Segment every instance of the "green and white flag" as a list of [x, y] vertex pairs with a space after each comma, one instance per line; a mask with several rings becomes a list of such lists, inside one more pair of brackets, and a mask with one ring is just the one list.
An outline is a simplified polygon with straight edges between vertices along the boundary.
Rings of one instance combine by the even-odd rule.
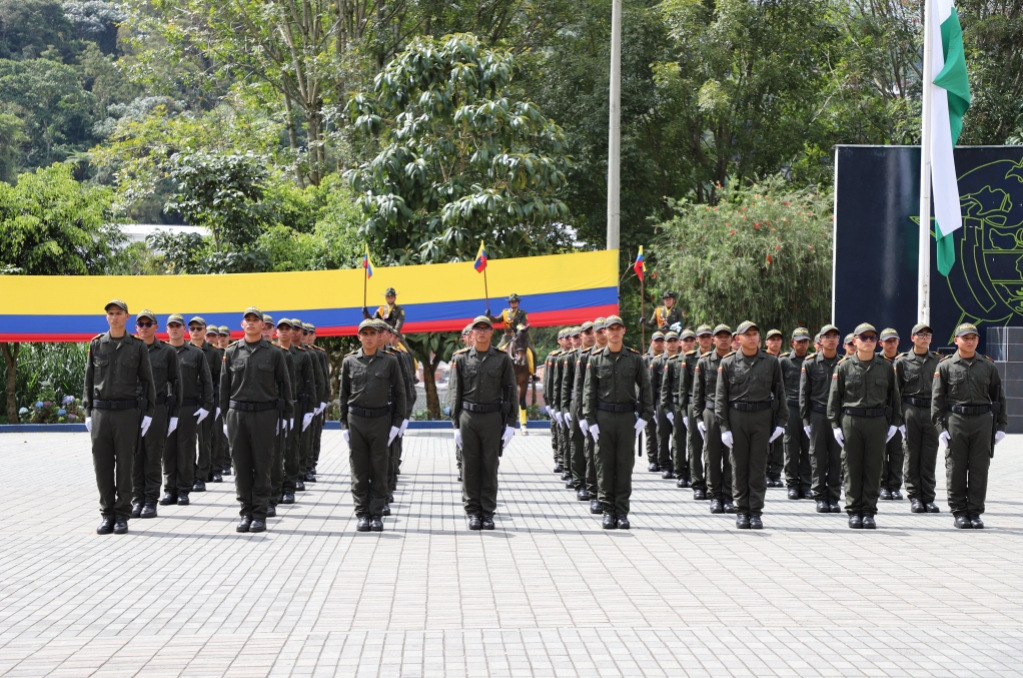
[[936, 226], [935, 235], [937, 243], [937, 268], [946, 278], [956, 262], [953, 232], [963, 226], [953, 150], [962, 130], [962, 119], [970, 105], [970, 93], [961, 28], [956, 10], [951, 0], [928, 0], [927, 12], [936, 12], [931, 23], [933, 45], [931, 74], [938, 73], [927, 86], [931, 88], [931, 155], [932, 193]]

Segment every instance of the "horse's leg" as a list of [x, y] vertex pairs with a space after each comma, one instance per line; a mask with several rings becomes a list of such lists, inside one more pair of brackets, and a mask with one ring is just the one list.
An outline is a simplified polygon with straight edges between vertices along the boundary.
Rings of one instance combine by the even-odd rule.
[[517, 375], [517, 383], [519, 402], [519, 416], [520, 430], [522, 435], [528, 435], [528, 430], [527, 426], [528, 420], [528, 413], [526, 409], [526, 398], [528, 375], [528, 367], [523, 375]]

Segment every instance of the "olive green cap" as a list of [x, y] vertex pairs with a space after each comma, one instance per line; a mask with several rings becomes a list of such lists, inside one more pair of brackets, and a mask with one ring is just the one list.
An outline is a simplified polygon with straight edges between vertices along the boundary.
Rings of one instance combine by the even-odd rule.
[[277, 326], [279, 329], [282, 325], [286, 325], [290, 327], [292, 326], [292, 322], [291, 320], [286, 318], [282, 318], [277, 322]]
[[296, 318], [292, 318], [289, 322], [293, 328], [296, 328], [301, 329], [302, 327], [302, 323], [300, 319]]
[[875, 327], [869, 323], [860, 323], [855, 329], [853, 333], [854, 336], [858, 336], [865, 333], [870, 332], [877, 334], [877, 331]]
[[843, 345], [847, 345], [853, 343], [854, 336], [855, 335], [851, 333], [846, 335], [843, 341]]
[[818, 334], [819, 337], [823, 338], [827, 333], [832, 332], [838, 333], [839, 335], [841, 334], [839, 328], [832, 324], [826, 324], [822, 326]]
[[958, 337], [962, 337], [971, 334], [975, 334], [979, 336], [979, 330], [974, 324], [970, 323], [964, 323], [959, 325], [956, 329], [955, 336]]
[[605, 328], [610, 328], [611, 326], [616, 324], [625, 327], [623, 320], [617, 315], [611, 315], [605, 318]]
[[894, 338], [895, 339], [899, 339], [898, 331], [893, 328], [885, 328], [880, 335], [880, 340], [883, 341]]
[[726, 333], [732, 336], [732, 329], [728, 326], [724, 324], [720, 324], [715, 326], [712, 333], [715, 336], [721, 333]]
[[665, 333], [664, 337], [666, 341], [678, 340], [679, 336], [677, 332], [673, 331], [668, 331], [670, 332]]
[[154, 322], [158, 322], [156, 314], [152, 311], [148, 309], [144, 309], [137, 314], [136, 315], [136, 319], [148, 318]]
[[230, 337], [230, 329], [226, 326], [220, 326], [216, 329], [218, 329], [218, 333], [223, 336], [227, 336]]
[[482, 324], [486, 325], [488, 327], [492, 328], [493, 324], [490, 318], [486, 315], [481, 315], [474, 318], [472, 322], [472, 327], [475, 329], [476, 326]]
[[582, 332], [582, 327], [580, 326], [576, 326], [571, 328], [571, 336], [575, 337], [576, 336], [580, 336]]
[[926, 331], [932, 333], [933, 333], [933, 329], [929, 325], [925, 323], [918, 323], [913, 326], [911, 333], [913, 335]]
[[183, 315], [175, 313], [168, 316], [167, 325], [176, 323], [181, 325], [185, 325]]
[[123, 310], [127, 313], [129, 312], [128, 308], [127, 303], [120, 299], [116, 298], [109, 301], [104, 307], [104, 311], [108, 310], [110, 306], [117, 306]]
[[776, 329], [770, 329], [765, 336], [765, 339], [769, 339], [776, 336], [783, 339], [783, 334], [780, 330]]
[[811, 338], [808, 328], [802, 327], [797, 327], [792, 331], [791, 339], [796, 341], [807, 340]]
[[188, 325], [198, 324], [204, 327], [206, 326], [206, 321], [200, 316], [193, 316], [189, 321]]
[[252, 314], [258, 316], [262, 321], [265, 315], [258, 308], [254, 306], [249, 306], [243, 313], [243, 318], [248, 315]]
[[737, 328], [736, 333], [738, 335], [746, 333], [749, 329], [756, 329], [759, 331], [758, 325], [752, 321], [747, 320], [742, 322]]
[[581, 332], [592, 331], [594, 328], [594, 323], [591, 321], [586, 321], [581, 325], [580, 330]]
[[463, 329], [461, 333], [463, 337], [473, 330], [472, 324], [467, 324]]
[[683, 329], [680, 335], [680, 339], [683, 340], [693, 338], [694, 340], [697, 336], [692, 329], [687, 328]]
[[659, 331], [655, 331], [652, 335], [651, 337], [651, 341], [663, 340], [665, 339], [665, 335], [663, 332]]
[[376, 321], [372, 319], [365, 319], [359, 324], [358, 329], [358, 333], [361, 334], [365, 330], [373, 330], [374, 332], [378, 332], [379, 328]]
[[[716, 334], [714, 330], [710, 325], [706, 324], [700, 324], [697, 328], [695, 333], [697, 337]], [[726, 327], [727, 331], [731, 332], [730, 328]]]
[[316, 329], [314, 325], [310, 323], [304, 323], [303, 321], [302, 326], [303, 330], [309, 332], [314, 332]]
[[373, 323], [374, 322], [378, 330], [382, 332], [391, 332], [393, 331], [391, 327], [388, 323], [381, 319], [374, 319]]
[[597, 317], [593, 322], [594, 330], [600, 330], [605, 329], [606, 325], [606, 319], [603, 317]]
[[272, 316], [266, 313], [262, 314], [262, 319], [264, 323], [273, 325], [274, 324], [274, 320]]

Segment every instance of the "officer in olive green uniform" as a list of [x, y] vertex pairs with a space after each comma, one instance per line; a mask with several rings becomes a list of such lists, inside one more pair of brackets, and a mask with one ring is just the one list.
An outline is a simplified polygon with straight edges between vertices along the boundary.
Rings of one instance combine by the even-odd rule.
[[[470, 324], [462, 329], [461, 340], [464, 348], [468, 348], [472, 346], [472, 325]], [[456, 460], [458, 473], [457, 476], [457, 481], [462, 483], [462, 451], [460, 446], [456, 445]], [[547, 379], [550, 373], [550, 360], [555, 351], [552, 351], [545, 362], [545, 375], [543, 384], [544, 388], [545, 398], [548, 392], [547, 387]], [[556, 445], [554, 439], [556, 421], [551, 416], [552, 448], [556, 457]], [[556, 468], [554, 472], [558, 472]]]
[[719, 363], [715, 394], [715, 416], [721, 429], [722, 442], [729, 448], [733, 475], [733, 494], [737, 515], [736, 526], [740, 529], [762, 529], [762, 514], [766, 496], [766, 470], [770, 445], [783, 435], [788, 416], [783, 378], [778, 358], [760, 349], [760, 333], [756, 323], [745, 321], [739, 325], [737, 332], [741, 343], [740, 351], [726, 357]]
[[384, 321], [378, 319], [377, 324], [380, 335], [381, 345], [380, 349], [397, 360], [402, 373], [402, 384], [405, 390], [404, 409], [398, 410], [398, 401], [392, 393], [390, 400], [392, 408], [401, 418], [398, 434], [389, 446], [388, 488], [389, 486], [388, 502], [383, 511], [384, 516], [390, 516], [390, 504], [397, 489], [397, 481], [400, 470], [403, 436], [412, 414], [416, 396], [414, 382], [415, 378], [412, 356], [398, 343], [398, 337]]
[[[222, 428], [222, 424], [219, 420], [221, 413], [217, 409], [197, 426], [197, 457], [192, 492], [206, 491], [206, 480], [212, 480], [212, 462], [214, 450], [214, 428]], [[213, 391], [211, 397], [213, 407], [217, 407], [219, 386], [219, 375], [223, 357], [223, 353], [206, 340], [207, 324], [201, 316], [194, 316], [188, 322], [192, 345], [201, 350], [209, 368]], [[214, 427], [215, 419], [219, 422]]]
[[214, 410], [212, 377], [204, 353], [184, 339], [184, 318], [178, 313], [168, 317], [167, 326], [170, 344], [176, 352], [180, 367], [181, 384], [178, 426], [169, 436], [166, 442], [163, 461], [164, 473], [164, 494], [158, 502], [162, 505], [186, 505], [190, 503], [189, 494], [194, 486], [197, 451], [197, 429]]
[[313, 432], [312, 447], [312, 464], [307, 473], [306, 482], [315, 482], [316, 469], [320, 454], [323, 427], [326, 417], [327, 402], [330, 398], [330, 386], [329, 359], [325, 350], [315, 345], [316, 335], [316, 327], [310, 323], [303, 323], [303, 344], [307, 350], [311, 351], [314, 359], [314, 365], [319, 367], [319, 377], [317, 384], [318, 404], [314, 411], [314, 416], [311, 426]]
[[681, 383], [684, 379], [686, 353], [692, 350], [691, 346], [695, 344], [696, 335], [691, 329], [685, 329], [681, 332], [679, 350], [666, 362], [662, 380], [661, 391], [659, 395], [661, 408], [665, 411], [672, 430], [670, 451], [672, 472], [678, 478], [677, 487], [687, 487], [690, 475], [686, 450], [687, 427], [688, 417], [686, 411], [682, 409], [680, 395]]
[[[581, 434], [581, 469], [577, 459], [573, 471], [576, 488], [576, 497], [578, 501], [591, 501], [591, 513], [595, 507], [598, 513], [602, 511], [597, 496], [595, 464], [593, 460], [594, 441], [588, 434], [588, 425], [582, 413], [583, 391], [585, 383], [586, 368], [591, 354], [596, 349], [597, 321], [582, 324], [582, 346], [578, 349], [575, 363], [570, 411], [575, 425]], [[602, 331], [604, 321], [601, 317], [599, 320]]]
[[406, 391], [401, 366], [397, 357], [383, 351], [380, 329], [376, 320], [364, 320], [359, 327], [359, 339], [363, 347], [346, 355], [342, 363], [339, 399], [341, 422], [344, 437], [349, 446], [351, 471], [351, 488], [357, 519], [357, 531], [383, 531], [382, 517], [389, 493], [389, 447], [398, 436], [406, 408]]
[[[715, 416], [717, 384], [720, 363], [731, 351], [732, 332], [730, 327], [719, 323], [713, 330], [714, 349], [700, 358], [694, 371], [692, 397], [697, 427], [703, 438], [703, 458], [707, 480], [707, 496], [710, 500], [710, 512], [717, 514], [736, 511], [733, 501], [733, 481], [731, 461], [729, 452], [722, 442], [720, 424]], [[703, 498], [694, 490], [694, 499]]]
[[562, 468], [561, 479], [566, 482], [571, 478], [570, 445], [570, 434], [568, 428], [568, 423], [564, 416], [565, 409], [562, 403], [562, 388], [565, 370], [565, 362], [573, 347], [571, 338], [572, 328], [566, 328], [564, 332], [564, 336], [562, 341], [563, 347], [555, 359], [552, 380], [552, 400], [555, 408], [558, 425], [558, 442], [557, 459]]
[[[288, 460], [292, 457], [291, 451], [295, 446], [298, 435], [294, 425], [296, 417], [300, 423], [302, 419], [297, 400], [293, 400], [293, 416], [285, 419], [282, 411], [278, 408], [278, 422], [271, 471], [271, 488], [268, 506], [267, 517], [275, 517], [277, 503], [294, 504], [294, 484], [288, 487], [286, 482]], [[302, 373], [301, 377], [292, 352], [293, 346], [291, 319], [283, 318], [277, 322], [277, 338], [274, 345], [281, 349], [284, 355], [293, 397], [297, 399], [297, 393], [304, 385], [299, 378], [311, 378], [308, 374]]]
[[180, 388], [180, 370], [175, 349], [156, 338], [158, 323], [156, 314], [149, 310], [143, 310], [137, 316], [136, 328], [139, 336], [147, 346], [156, 396], [152, 423], [143, 438], [143, 443], [136, 456], [134, 466], [131, 518], [153, 518], [157, 516], [157, 504], [162, 479], [161, 468], [165, 443], [169, 430], [176, 429], [178, 422], [178, 395]]
[[568, 458], [571, 477], [566, 482], [566, 487], [575, 493], [578, 500], [588, 500], [588, 492], [584, 499], [586, 466], [585, 447], [585, 436], [580, 418], [581, 410], [576, 392], [576, 388], [582, 353], [585, 349], [583, 341], [583, 333], [588, 332], [588, 340], [592, 348], [593, 334], [592, 323], [588, 322], [579, 327], [579, 331], [573, 338], [578, 337], [580, 344], [572, 348], [564, 357], [564, 370], [560, 402], [564, 408], [563, 415], [566, 419], [569, 442], [569, 451]]
[[314, 483], [316, 479], [313, 472], [315, 464], [315, 429], [313, 425], [318, 406], [318, 401], [324, 390], [324, 378], [322, 370], [313, 353], [309, 351], [306, 339], [309, 333], [308, 325], [297, 318], [292, 318], [292, 343], [301, 346], [303, 353], [310, 362], [313, 385], [308, 395], [308, 400], [301, 420], [296, 420], [296, 428], [299, 438], [299, 473], [295, 482], [296, 490], [305, 491], [305, 483]]
[[641, 318], [640, 322], [642, 326], [666, 332], [673, 325], [678, 323], [680, 327], [683, 320], [682, 310], [676, 306], [675, 302], [677, 295], [674, 291], [669, 291], [662, 293], [662, 299], [663, 305], [656, 307], [653, 314], [650, 319]]
[[704, 442], [703, 430], [697, 424], [703, 420], [702, 416], [697, 416], [693, 396], [696, 370], [699, 360], [712, 350], [714, 340], [712, 327], [706, 324], [698, 325], [696, 332], [698, 347], [686, 353], [684, 359], [685, 366], [679, 392], [680, 405], [685, 413], [686, 437], [686, 451], [689, 467], [688, 484], [682, 484], [682, 479], [677, 483], [678, 487], [692, 486], [694, 500], [701, 501], [707, 498], [707, 489], [705, 465], [703, 456]]
[[452, 359], [450, 384], [452, 417], [456, 444], [463, 450], [463, 505], [468, 516], [470, 530], [494, 530], [493, 515], [497, 505], [499, 458], [514, 434], [514, 425], [518, 417], [517, 389], [513, 364], [509, 356], [492, 345], [493, 324], [488, 316], [477, 316], [473, 322], [474, 347], [455, 352]]
[[[766, 482], [768, 488], [785, 486], [781, 479], [781, 475], [784, 469], [784, 436], [775, 439], [769, 446], [769, 454], [766, 469], [767, 475]], [[765, 349], [767, 353], [778, 358], [782, 356], [783, 333], [777, 329], [769, 329], [765, 337]]]
[[[799, 411], [802, 424], [809, 441], [811, 480], [808, 488], [800, 481], [800, 497], [814, 499], [819, 513], [840, 513], [842, 446], [834, 435], [827, 411], [834, 371], [842, 359], [837, 352], [841, 334], [835, 325], [827, 324], [820, 330], [821, 350], [803, 362], [800, 375], [799, 398]], [[799, 499], [792, 495], [791, 489], [788, 498]]]
[[[882, 469], [881, 489], [879, 499], [884, 500], [903, 500], [901, 491], [905, 461], [904, 440], [900, 428], [896, 433], [886, 444], [885, 457]], [[894, 328], [886, 328], [881, 331], [880, 340], [881, 350], [877, 355], [893, 365], [898, 355], [898, 349], [900, 337]]]
[[288, 431], [287, 442], [284, 452], [284, 462], [281, 487], [281, 504], [291, 504], [295, 503], [295, 494], [298, 489], [304, 489], [304, 476], [302, 472], [302, 456], [310, 445], [312, 435], [310, 431], [317, 394], [316, 369], [312, 355], [302, 343], [304, 332], [301, 322], [295, 319], [283, 319], [278, 325], [278, 334], [289, 334], [287, 354], [294, 366], [294, 378], [291, 383], [294, 406], [293, 415], [294, 427]]
[[661, 403], [661, 393], [670, 361], [679, 354], [679, 334], [674, 330], [670, 330], [665, 333], [665, 351], [655, 362], [654, 368], [651, 374], [651, 385], [655, 400], [655, 415], [657, 422], [657, 447], [658, 455], [657, 460], [662, 479], [674, 479], [675, 475], [671, 450], [671, 440], [675, 432], [673, 404], [670, 400], [666, 403]]
[[559, 347], [550, 351], [545, 360], [545, 365], [543, 383], [545, 406], [551, 421], [552, 447], [552, 455], [555, 462], [553, 473], [560, 474], [564, 472], [564, 467], [559, 457], [560, 447], [560, 426], [558, 421], [559, 413], [556, 406], [556, 402], [560, 394], [555, 393], [554, 386], [556, 378], [556, 366], [558, 357], [564, 349], [562, 345], [564, 341], [564, 330], [560, 330], [557, 336]]
[[396, 303], [397, 292], [393, 287], [389, 287], [385, 292], [385, 304], [379, 306], [377, 310], [370, 316], [368, 309], [363, 308], [363, 313], [364, 319], [372, 319], [381, 320], [386, 323], [397, 332], [400, 332], [405, 322], [405, 313], [403, 308]]
[[591, 436], [597, 443], [597, 476], [598, 494], [604, 513], [602, 525], [604, 529], [630, 529], [628, 517], [632, 487], [632, 474], [635, 463], [632, 455], [636, 437], [654, 416], [654, 405], [648, 370], [640, 352], [624, 346], [625, 325], [620, 317], [613, 315], [605, 320], [605, 330], [608, 340], [607, 347], [593, 352], [589, 360], [584, 384], [583, 411]]
[[811, 495], [811, 469], [809, 453], [809, 437], [804, 433], [800, 410], [799, 397], [802, 366], [807, 358], [810, 340], [809, 329], [800, 326], [793, 331], [790, 341], [792, 350], [782, 354], [779, 360], [784, 380], [789, 416], [783, 441], [785, 480], [789, 499], [798, 499], [805, 494]]
[[976, 326], [966, 322], [956, 329], [957, 352], [939, 362], [932, 384], [931, 420], [942, 429], [939, 439], [945, 446], [946, 472], [949, 508], [953, 513], [955, 527], [961, 529], [982, 529], [984, 524], [980, 516], [984, 513], [990, 460], [994, 453], [994, 446], [1004, 438], [1007, 424], [1006, 399], [997, 369], [991, 360], [976, 352], [979, 336]]
[[[231, 475], [231, 464], [230, 449], [227, 437], [223, 432], [224, 414], [225, 413], [221, 412], [221, 421], [214, 427], [216, 435], [219, 436], [219, 449], [218, 460], [214, 463], [215, 468], [220, 469], [223, 475]], [[219, 338], [218, 347], [221, 351], [221, 362], [222, 364], [223, 353], [231, 342], [231, 334], [229, 328], [221, 325], [218, 329]], [[217, 384], [218, 398], [219, 396], [219, 378]]]
[[872, 325], [863, 322], [855, 331], [857, 353], [840, 362], [835, 368], [829, 398], [827, 416], [833, 427], [834, 436], [843, 447], [843, 469], [845, 480], [846, 510], [849, 515], [849, 526], [854, 529], [874, 529], [886, 442], [895, 434], [902, 421], [899, 392], [892, 364], [874, 353], [878, 333]]
[[[658, 439], [659, 435], [658, 431], [659, 419], [656, 414], [650, 418], [643, 432], [649, 472], [660, 472]], [[652, 390], [659, 385], [659, 380], [654, 384], [654, 373], [660, 370], [660, 360], [665, 352], [665, 336], [663, 332], [657, 331], [653, 333], [648, 351], [643, 357], [644, 363], [647, 368]]]
[[293, 416], [292, 390], [284, 352], [262, 337], [262, 314], [257, 307], [249, 307], [243, 314], [242, 326], [244, 337], [230, 346], [225, 352], [221, 375], [220, 408], [226, 413], [225, 426], [231, 449], [241, 520], [236, 528], [237, 532], [263, 532], [266, 528], [266, 519], [270, 496], [275, 433], [281, 419], [291, 420]]
[[905, 482], [913, 513], [937, 513], [941, 510], [935, 503], [935, 473], [938, 445], [938, 430], [932, 423], [930, 417], [933, 377], [940, 359], [938, 354], [929, 350], [933, 332], [927, 324], [918, 324], [913, 327], [911, 334], [913, 349], [898, 356], [894, 362], [902, 402], [903, 424], [900, 432], [904, 441], [905, 457]]
[[96, 534], [128, 533], [127, 523], [131, 510], [133, 459], [136, 449], [152, 424], [156, 400], [155, 387], [147, 348], [144, 342], [126, 332], [125, 325], [129, 317], [127, 304], [118, 298], [104, 306], [110, 330], [91, 339], [89, 347], [82, 405], [86, 416], [85, 422], [91, 438], [94, 467], [100, 498], [102, 520]]

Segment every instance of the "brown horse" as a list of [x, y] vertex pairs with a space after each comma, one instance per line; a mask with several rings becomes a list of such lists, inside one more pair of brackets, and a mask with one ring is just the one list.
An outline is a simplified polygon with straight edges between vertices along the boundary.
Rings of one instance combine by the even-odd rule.
[[[529, 347], [527, 329], [518, 329], [504, 348], [511, 358], [513, 363], [518, 392], [519, 412], [521, 435], [527, 435], [527, 426], [526, 396], [535, 368], [535, 361], [531, 361], [529, 354], [533, 352]], [[535, 384], [533, 400], [535, 405]]]

